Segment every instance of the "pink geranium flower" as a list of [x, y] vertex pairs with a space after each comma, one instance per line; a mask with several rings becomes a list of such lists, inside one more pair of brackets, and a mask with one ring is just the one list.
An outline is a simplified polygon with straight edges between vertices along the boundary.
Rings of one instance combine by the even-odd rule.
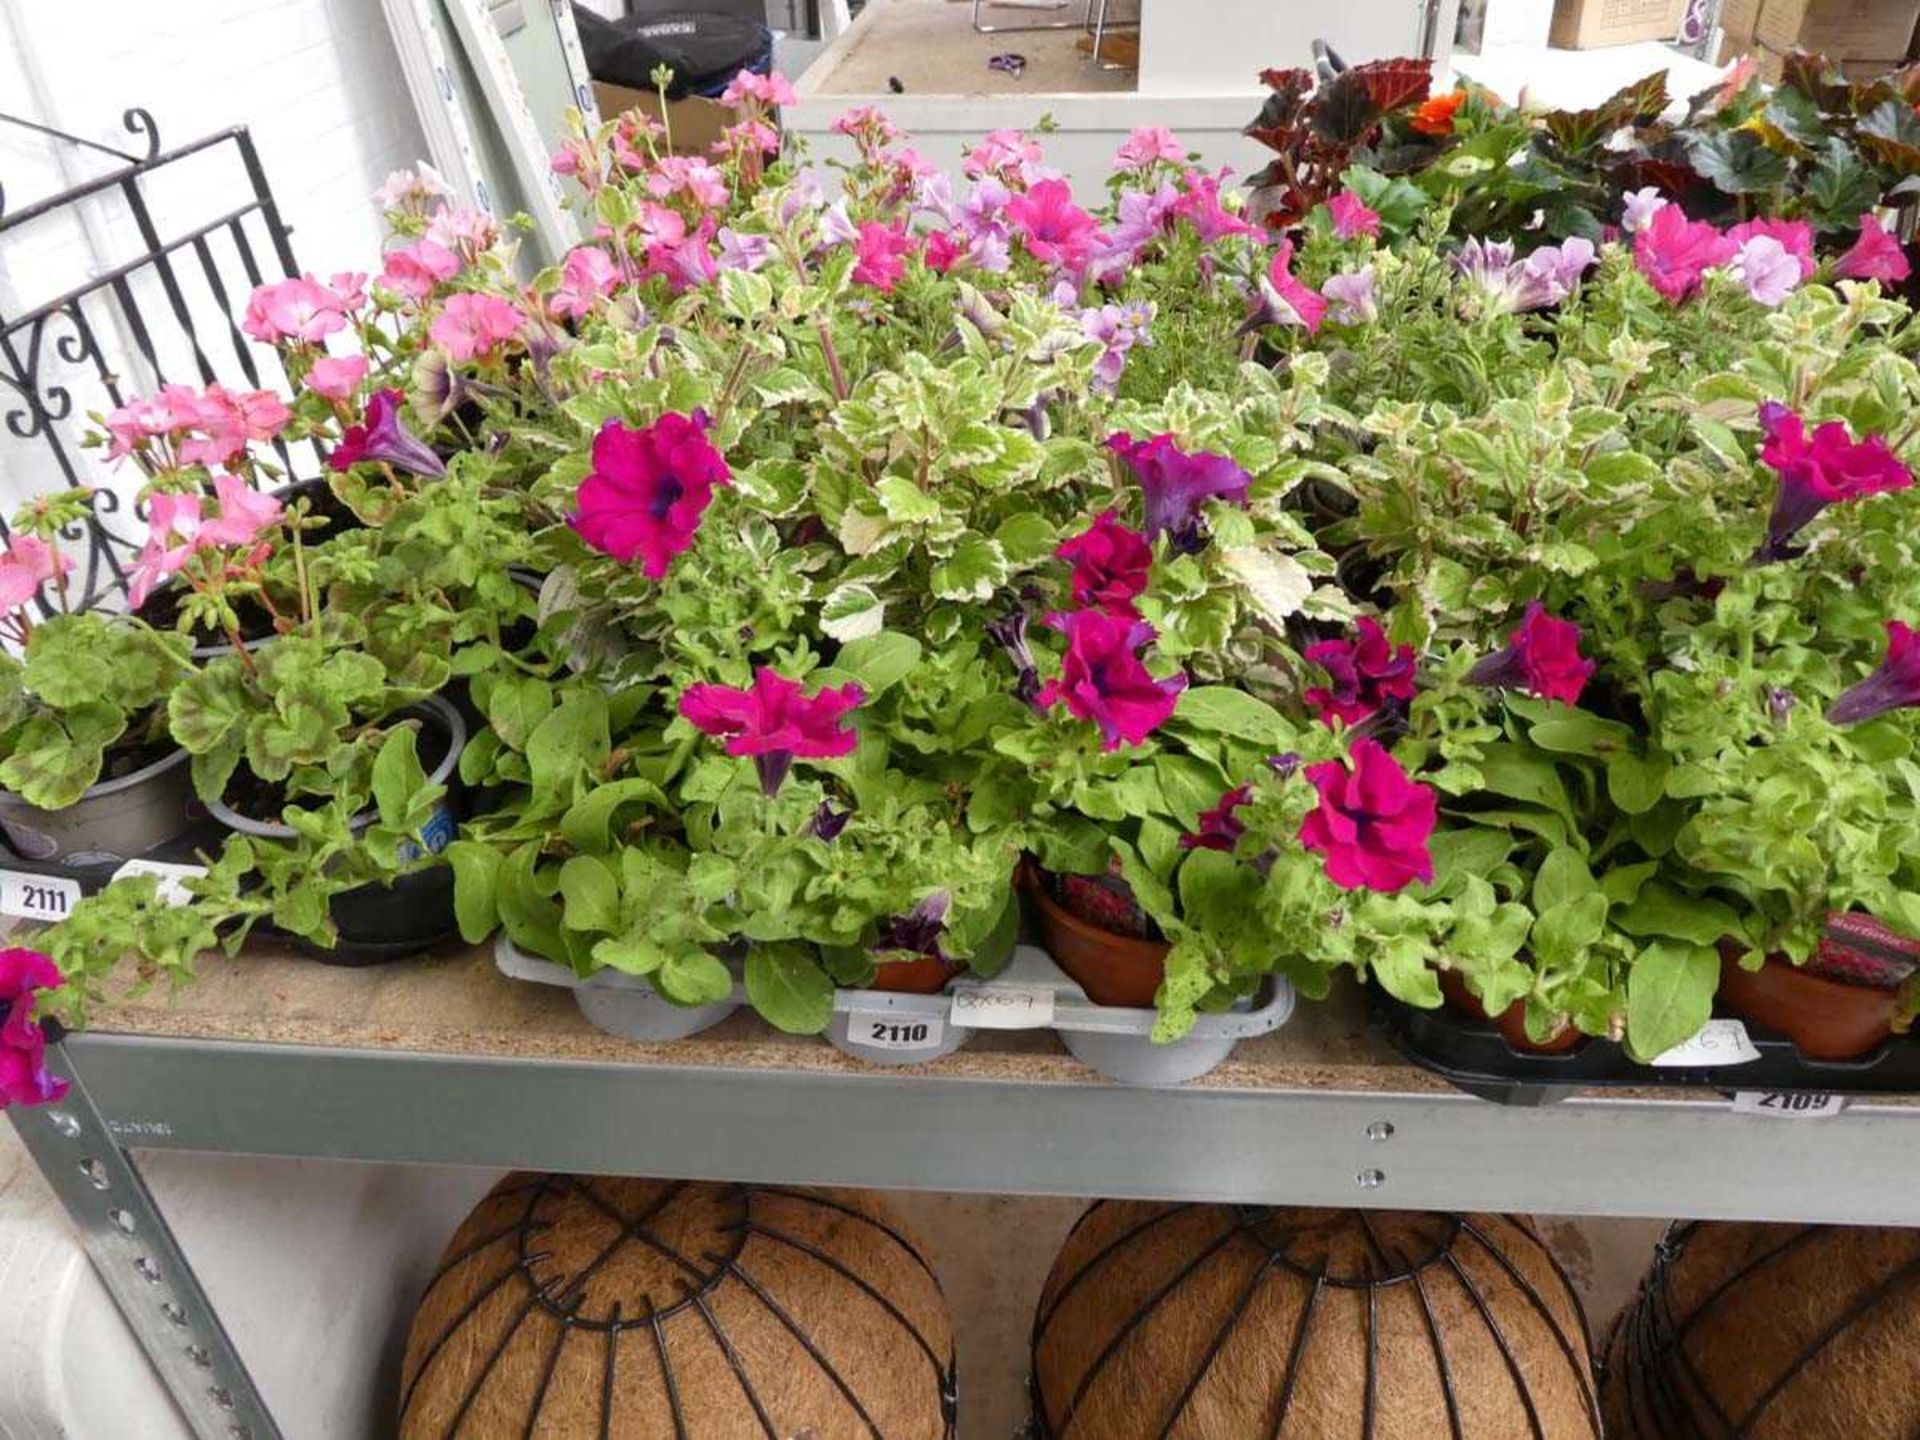
[[1319, 804], [1303, 821], [1299, 839], [1309, 849], [1324, 855], [1327, 877], [1343, 888], [1392, 893], [1417, 880], [1429, 884], [1434, 874], [1428, 843], [1436, 821], [1437, 798], [1432, 788], [1412, 780], [1387, 750], [1374, 739], [1362, 737], [1352, 744], [1349, 764], [1331, 760], [1306, 767], [1305, 775], [1319, 793]]
[[1641, 272], [1664, 298], [1675, 304], [1685, 301], [1700, 288], [1706, 271], [1731, 259], [1737, 247], [1710, 223], [1689, 221], [1678, 206], [1670, 203], [1660, 208], [1634, 236], [1634, 259]]
[[1808, 437], [1803, 420], [1782, 405], [1771, 402], [1761, 407], [1760, 421], [1764, 439], [1760, 458], [1780, 476], [1780, 488], [1770, 516], [1767, 537], [1753, 558], [1761, 563], [1791, 558], [1803, 552], [1791, 543], [1799, 531], [1829, 505], [1912, 486], [1914, 476], [1879, 435], [1853, 441], [1843, 421], [1825, 421]]
[[274, 496], [256, 490], [244, 480], [230, 474], [221, 474], [213, 480], [219, 510], [215, 518], [200, 525], [199, 536], [201, 543], [238, 547], [251, 544], [262, 530], [280, 519], [283, 512], [282, 502]]
[[1117, 151], [1114, 169], [1146, 169], [1159, 162], [1181, 164], [1185, 159], [1185, 148], [1171, 130], [1163, 126], [1152, 125], [1135, 127]]
[[378, 391], [369, 400], [362, 424], [348, 426], [328, 457], [329, 468], [342, 473], [356, 463], [367, 462], [388, 464], [426, 478], [437, 478], [445, 474], [445, 464], [435, 451], [407, 429], [402, 412], [405, 397], [399, 389], [389, 388]]
[[1237, 818], [1235, 811], [1253, 799], [1253, 785], [1243, 784], [1225, 792], [1215, 806], [1200, 813], [1197, 830], [1180, 836], [1179, 844], [1182, 849], [1207, 849], [1231, 853], [1245, 832], [1245, 824]]
[[1098, 724], [1103, 736], [1103, 750], [1114, 751], [1123, 744], [1138, 745], [1171, 716], [1188, 681], [1183, 673], [1155, 680], [1136, 653], [1155, 637], [1152, 628], [1141, 621], [1092, 609], [1049, 616], [1047, 624], [1067, 635], [1068, 645], [1060, 678], [1046, 683], [1034, 697], [1036, 709], [1063, 703], [1075, 717]]
[[68, 1081], [47, 1074], [44, 1063], [46, 1036], [34, 1013], [39, 993], [60, 988], [65, 983], [53, 961], [42, 952], [21, 948], [0, 949], [0, 1008], [4, 1008], [5, 1020], [0, 1026], [0, 1109], [12, 1105], [37, 1105], [59, 1100], [68, 1090]]
[[730, 193], [725, 173], [703, 158], [692, 156], [669, 155], [660, 158], [651, 169], [647, 181], [648, 192], [656, 199], [663, 200], [676, 195], [685, 195], [694, 205], [706, 210], [718, 211], [727, 205]]
[[432, 218], [425, 233], [425, 238], [445, 248], [456, 251], [465, 262], [470, 263], [497, 243], [499, 236], [498, 224], [491, 214], [482, 210], [449, 208], [441, 211]]
[[1837, 261], [1834, 272], [1837, 278], [1881, 281], [1882, 285], [1904, 282], [1911, 273], [1911, 266], [1897, 237], [1883, 227], [1875, 214], [1868, 212], [1860, 216], [1860, 233], [1858, 239]]
[[689, 415], [670, 412], [640, 430], [610, 418], [601, 428], [592, 447], [593, 468], [577, 491], [578, 512], [569, 523], [588, 546], [625, 564], [639, 558], [648, 579], [663, 579], [673, 559], [690, 547], [715, 488], [730, 484], [731, 472], [724, 459], [705, 437], [710, 423], [703, 411]]
[[798, 97], [791, 84], [780, 71], [775, 70], [764, 77], [750, 70], [743, 70], [736, 73], [719, 98], [722, 105], [738, 108], [745, 100], [752, 99], [766, 106], [792, 105], [798, 103]]
[[57, 551], [44, 540], [29, 534], [16, 534], [0, 545], [0, 611], [9, 611], [33, 600], [43, 583], [72, 570], [73, 562], [71, 558]]
[[461, 293], [450, 296], [428, 329], [429, 339], [441, 348], [457, 363], [488, 357], [500, 344], [519, 334], [526, 318], [516, 305], [497, 296], [475, 293]]
[[1486, 686], [1524, 688], [1534, 695], [1571, 706], [1576, 705], [1597, 664], [1580, 656], [1581, 631], [1579, 625], [1550, 616], [1539, 601], [1529, 602], [1520, 626], [1510, 634], [1508, 646], [1479, 660], [1468, 674], [1468, 683]]
[[1072, 188], [1065, 180], [1042, 180], [1026, 192], [1012, 197], [1006, 203], [1004, 214], [1028, 252], [1043, 263], [1077, 271], [1085, 266], [1103, 239], [1092, 216], [1073, 203]]
[[1799, 282], [1811, 280], [1819, 267], [1814, 252], [1814, 236], [1811, 224], [1804, 220], [1792, 220], [1764, 217], [1735, 224], [1726, 231], [1726, 238], [1737, 246], [1743, 246], [1753, 238], [1763, 237], [1773, 240], [1797, 262]]
[[574, 318], [590, 314], [598, 300], [612, 289], [618, 280], [618, 271], [608, 254], [598, 246], [582, 245], [569, 252], [563, 264], [561, 282], [549, 300], [549, 311], [558, 318]]
[[1899, 620], [1885, 621], [1887, 648], [1882, 664], [1869, 676], [1845, 691], [1828, 711], [1828, 718], [1834, 724], [1849, 725], [1863, 722], [1894, 709], [1920, 705], [1920, 633]]
[[688, 687], [679, 700], [679, 714], [706, 734], [729, 737], [726, 749], [731, 756], [754, 756], [766, 795], [777, 793], [794, 759], [838, 758], [852, 753], [858, 744], [858, 733], [843, 723], [845, 717], [865, 700], [867, 694], [858, 683], [823, 688], [814, 696], [806, 697], [802, 685], [764, 666], [757, 669], [750, 690], [701, 682]]
[[1022, 184], [1041, 178], [1035, 172], [1044, 159], [1041, 145], [1019, 130], [1004, 128], [988, 132], [981, 141], [969, 150], [963, 162], [963, 172], [970, 177], [993, 175], [1007, 181]]
[[250, 296], [242, 327], [246, 334], [263, 343], [274, 344], [289, 342], [316, 343], [348, 326], [348, 314], [365, 300], [351, 282], [359, 277], [335, 277], [350, 283], [344, 291], [327, 286], [309, 275], [263, 284]]
[[1342, 240], [1360, 237], [1375, 237], [1379, 235], [1381, 218], [1378, 212], [1368, 207], [1362, 199], [1351, 190], [1343, 190], [1326, 202], [1334, 234]]
[[1103, 511], [1087, 530], [1060, 545], [1055, 554], [1072, 565], [1071, 594], [1075, 605], [1096, 607], [1111, 615], [1131, 619], [1138, 617], [1133, 601], [1146, 590], [1152, 559], [1151, 547], [1145, 537], [1120, 521], [1115, 510]]
[[437, 286], [457, 277], [462, 268], [462, 260], [454, 251], [431, 239], [423, 238], [410, 245], [391, 250], [385, 254], [379, 282], [383, 287], [416, 303], [425, 302]]
[[1290, 268], [1294, 250], [1291, 240], [1283, 238], [1279, 243], [1264, 274], [1260, 277], [1254, 308], [1242, 330], [1243, 334], [1272, 325], [1283, 325], [1304, 328], [1309, 334], [1316, 333], [1326, 314], [1329, 301], [1293, 275]]
[[890, 293], [905, 273], [904, 257], [912, 252], [914, 242], [901, 222], [886, 226], [872, 220], [859, 223], [854, 243], [857, 260], [850, 277], [856, 282]]
[[305, 377], [307, 388], [327, 399], [342, 402], [350, 400], [358, 391], [369, 371], [369, 362], [363, 354], [341, 357], [323, 356], [315, 361]]
[[1204, 546], [1206, 540], [1201, 505], [1213, 498], [1245, 508], [1252, 477], [1230, 457], [1212, 452], [1186, 452], [1176, 445], [1170, 432], [1140, 442], [1127, 433], [1115, 433], [1105, 442], [1141, 484], [1145, 505], [1146, 534], [1150, 540], [1167, 534], [1174, 550], [1191, 554]]
[[1370, 617], [1358, 618], [1356, 638], [1321, 641], [1305, 648], [1303, 657], [1327, 673], [1329, 685], [1308, 688], [1302, 698], [1316, 710], [1322, 722], [1331, 725], [1335, 719], [1349, 726], [1360, 723], [1391, 702], [1411, 699], [1415, 691], [1415, 658], [1412, 646], [1393, 647], [1380, 623]]
[[129, 602], [137, 610], [156, 586], [182, 568], [203, 543], [201, 498], [196, 495], [161, 491], [149, 499], [149, 534], [129, 573]]

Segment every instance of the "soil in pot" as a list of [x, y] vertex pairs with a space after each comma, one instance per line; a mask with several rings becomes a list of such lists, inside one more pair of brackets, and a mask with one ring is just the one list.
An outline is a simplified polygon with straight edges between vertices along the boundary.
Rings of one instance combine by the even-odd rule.
[[1811, 1060], [1840, 1061], [1856, 1059], [1871, 1053], [1889, 1038], [1901, 1001], [1898, 989], [1851, 984], [1814, 974], [1781, 957], [1771, 957], [1756, 971], [1741, 966], [1739, 946], [1723, 944], [1719, 999], [1741, 1017], [1787, 1036], [1803, 1056]]
[[1525, 1000], [1517, 1001], [1496, 1018], [1490, 1016], [1481, 1001], [1472, 994], [1459, 972], [1448, 969], [1437, 970], [1438, 981], [1444, 999], [1449, 1006], [1459, 1012], [1494, 1025], [1511, 1049], [1524, 1054], [1564, 1054], [1576, 1049], [1584, 1038], [1576, 1026], [1569, 1024], [1558, 1034], [1546, 1042], [1535, 1042], [1528, 1034], [1525, 1022]]
[[1151, 1009], [1164, 975], [1169, 944], [1162, 939], [1124, 933], [1076, 913], [1062, 901], [1078, 895], [1083, 903], [1091, 898], [1089, 887], [1061, 883], [1090, 878], [1053, 875], [1032, 864], [1025, 872], [1024, 883], [1041, 943], [1055, 961], [1096, 1004], [1125, 1008]]

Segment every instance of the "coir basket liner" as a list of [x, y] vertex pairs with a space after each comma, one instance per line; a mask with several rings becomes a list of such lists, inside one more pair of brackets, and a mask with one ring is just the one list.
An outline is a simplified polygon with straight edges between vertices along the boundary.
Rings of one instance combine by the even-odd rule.
[[953, 1434], [955, 1404], [952, 1332], [944, 1298], [918, 1247], [878, 1197], [862, 1192], [519, 1173], [503, 1179], [455, 1233], [413, 1322], [402, 1371], [401, 1440], [538, 1436], [543, 1440], [732, 1440], [736, 1437], [885, 1436], [890, 1440], [940, 1440]]

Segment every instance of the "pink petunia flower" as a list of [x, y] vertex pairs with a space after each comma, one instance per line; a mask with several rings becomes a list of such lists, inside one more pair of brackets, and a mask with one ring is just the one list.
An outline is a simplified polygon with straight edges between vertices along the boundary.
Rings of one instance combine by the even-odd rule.
[[1138, 618], [1133, 601], [1147, 589], [1153, 551], [1145, 537], [1122, 522], [1112, 509], [1102, 512], [1086, 530], [1057, 547], [1056, 556], [1072, 564], [1071, 595], [1076, 606], [1096, 607], [1115, 617]]
[[1201, 240], [1209, 246], [1228, 236], [1242, 236], [1260, 240], [1266, 239], [1263, 230], [1225, 209], [1220, 198], [1222, 175], [1187, 171], [1183, 178], [1184, 190], [1172, 207], [1172, 216], [1187, 220], [1195, 229]]
[[967, 256], [967, 242], [965, 237], [958, 238], [950, 231], [935, 231], [927, 236], [923, 246], [923, 259], [930, 270], [937, 274], [946, 275]]
[[38, 537], [28, 534], [16, 534], [0, 545], [0, 611], [9, 611], [25, 604], [36, 596], [42, 584], [74, 569], [74, 561]]
[[347, 327], [349, 313], [365, 298], [331, 288], [309, 275], [257, 286], [248, 302], [242, 327], [246, 334], [268, 345], [290, 342], [316, 343]]
[[872, 220], [859, 223], [854, 245], [857, 258], [851, 277], [854, 281], [890, 293], [905, 273], [904, 257], [912, 252], [914, 241], [900, 221], [887, 226]]
[[1319, 806], [1305, 817], [1300, 830], [1301, 844], [1324, 856], [1327, 877], [1343, 888], [1392, 893], [1417, 880], [1430, 884], [1434, 871], [1428, 844], [1437, 817], [1437, 796], [1429, 786], [1413, 781], [1380, 743], [1364, 736], [1351, 745], [1348, 764], [1331, 760], [1306, 767], [1305, 775], [1319, 793]]
[[342, 402], [350, 400], [357, 392], [369, 372], [369, 362], [363, 354], [341, 357], [323, 356], [316, 360], [307, 373], [305, 381], [307, 388], [327, 399]]
[[1073, 203], [1071, 186], [1063, 180], [1044, 180], [1006, 202], [1005, 215], [1027, 252], [1043, 263], [1075, 271], [1083, 269], [1104, 238], [1092, 216]]
[[1549, 615], [1539, 601], [1529, 602], [1520, 625], [1510, 634], [1508, 646], [1479, 660], [1468, 673], [1467, 682], [1483, 686], [1524, 688], [1534, 696], [1576, 706], [1586, 683], [1596, 669], [1596, 663], [1580, 655], [1581, 627]]
[[519, 334], [526, 318], [516, 305], [497, 296], [464, 292], [450, 296], [429, 327], [428, 338], [447, 353], [450, 359], [458, 363], [487, 357], [501, 344]]
[[1762, 217], [1734, 225], [1726, 231], [1726, 238], [1737, 246], [1743, 246], [1752, 239], [1762, 237], [1772, 239], [1797, 262], [1799, 283], [1812, 279], [1818, 269], [1818, 262], [1814, 256], [1814, 230], [1808, 221]]
[[1670, 202], [1654, 187], [1649, 186], [1626, 194], [1624, 198], [1621, 230], [1633, 235], [1647, 226], [1658, 212], [1667, 207]]
[[353, 464], [365, 462], [387, 464], [426, 478], [437, 478], [445, 474], [445, 464], [433, 449], [407, 429], [402, 412], [405, 396], [396, 388], [381, 389], [370, 398], [361, 424], [347, 426], [341, 439], [328, 456], [329, 467], [336, 472], [346, 472]]
[[148, 536], [129, 573], [129, 602], [136, 611], [156, 586], [182, 568], [203, 543], [201, 498], [196, 495], [161, 491], [149, 499]]
[[199, 530], [200, 543], [238, 547], [252, 544], [262, 530], [278, 521], [283, 513], [283, 504], [278, 498], [255, 489], [245, 481], [230, 474], [220, 474], [213, 481], [219, 510], [215, 518], [202, 524]]
[[1321, 641], [1305, 648], [1303, 657], [1326, 672], [1330, 684], [1306, 689], [1303, 699], [1316, 709], [1321, 722], [1331, 725], [1336, 719], [1352, 727], [1394, 701], [1411, 699], [1415, 692], [1415, 657], [1411, 645], [1393, 646], [1377, 620], [1362, 616], [1356, 621], [1357, 638]]
[[1851, 440], [1846, 424], [1838, 420], [1822, 423], [1808, 438], [1803, 420], [1783, 405], [1771, 402], [1761, 407], [1760, 420], [1764, 441], [1759, 457], [1780, 476], [1780, 488], [1769, 519], [1767, 536], [1753, 558], [1758, 564], [1787, 559], [1804, 552], [1791, 543], [1800, 530], [1829, 505], [1910, 487], [1914, 476], [1879, 435]]
[[34, 1013], [39, 993], [60, 988], [65, 983], [53, 961], [42, 952], [21, 948], [0, 949], [0, 1005], [6, 1017], [0, 1027], [0, 1110], [10, 1105], [32, 1106], [60, 1100], [68, 1090], [68, 1081], [48, 1074], [44, 1064], [46, 1036]]
[[1162, 126], [1151, 125], [1134, 127], [1116, 153], [1114, 169], [1147, 169], [1159, 162], [1182, 164], [1185, 159], [1185, 148], [1171, 130]]
[[639, 430], [610, 418], [596, 436], [592, 450], [593, 468], [577, 490], [578, 513], [568, 522], [588, 546], [626, 564], [640, 558], [647, 578], [663, 579], [673, 559], [690, 547], [715, 487], [728, 485], [732, 474], [725, 460], [706, 438], [708, 418], [697, 410], [692, 416], [671, 412]]
[[1150, 540], [1166, 534], [1175, 552], [1194, 553], [1206, 543], [1201, 505], [1212, 498], [1246, 508], [1252, 477], [1230, 457], [1212, 452], [1187, 452], [1178, 447], [1169, 432], [1142, 442], [1123, 432], [1109, 436], [1105, 444], [1120, 458], [1141, 485], [1145, 504], [1146, 534]]
[[1635, 264], [1662, 297], [1675, 304], [1684, 302], [1699, 289], [1707, 271], [1732, 259], [1736, 246], [1710, 223], [1689, 221], [1678, 206], [1670, 203], [1655, 213], [1644, 227], [1635, 232], [1634, 251]]
[[1876, 215], [1868, 211], [1860, 216], [1860, 233], [1858, 239], [1835, 263], [1836, 278], [1879, 281], [1884, 285], [1897, 284], [1906, 280], [1911, 274], [1911, 266], [1897, 237], [1882, 226]]
[[1828, 711], [1828, 720], [1837, 725], [1858, 724], [1895, 709], [1920, 705], [1920, 633], [1897, 619], [1884, 622], [1887, 639], [1887, 650], [1881, 665], [1870, 675], [1845, 691]]
[[750, 690], [705, 683], [690, 685], [679, 699], [679, 713], [705, 734], [728, 737], [727, 754], [755, 758], [764, 792], [770, 796], [778, 792], [794, 759], [826, 759], [850, 755], [858, 745], [858, 733], [843, 723], [846, 716], [863, 702], [867, 693], [858, 683], [822, 688], [815, 696], [806, 696], [802, 685], [764, 666], [757, 669]]
[[1291, 240], [1283, 238], [1279, 243], [1264, 274], [1260, 276], [1254, 308], [1242, 329], [1243, 334], [1272, 325], [1282, 325], [1303, 328], [1310, 334], [1316, 333], [1325, 316], [1328, 306], [1327, 299], [1293, 275], [1290, 268], [1294, 250]]
[[384, 288], [419, 304], [429, 298], [436, 286], [457, 277], [462, 268], [462, 260], [454, 251], [430, 239], [422, 238], [414, 243], [386, 252], [379, 281]]
[[1141, 661], [1137, 652], [1154, 638], [1155, 631], [1144, 622], [1091, 609], [1049, 616], [1047, 624], [1068, 636], [1061, 677], [1044, 685], [1033, 698], [1036, 708], [1045, 709], [1061, 703], [1076, 717], [1096, 724], [1103, 734], [1103, 750], [1114, 751], [1123, 744], [1138, 745], [1171, 716], [1188, 681], [1184, 673], [1156, 680]]
[[1343, 190], [1326, 202], [1334, 234], [1342, 240], [1360, 237], [1375, 237], [1379, 235], [1381, 218], [1378, 212], [1367, 206], [1363, 200], [1351, 190]]
[[1253, 800], [1252, 784], [1243, 784], [1225, 792], [1215, 806], [1200, 813], [1197, 830], [1180, 836], [1179, 846], [1184, 849], [1207, 849], [1231, 853], [1245, 832], [1245, 823], [1237, 818], [1235, 811]]
[[1367, 265], [1356, 270], [1332, 275], [1322, 285], [1321, 294], [1331, 307], [1328, 318], [1338, 324], [1351, 325], [1374, 322], [1378, 314], [1374, 298], [1375, 274], [1373, 266]]
[[611, 258], [599, 246], [581, 245], [570, 251], [563, 263], [560, 283], [548, 301], [549, 310], [556, 318], [577, 318], [591, 313], [599, 299], [611, 290], [618, 281], [618, 272]]
[[1154, 301], [1135, 301], [1111, 303], [1081, 311], [1077, 317], [1084, 333], [1104, 347], [1095, 365], [1094, 388], [1104, 394], [1114, 394], [1124, 370], [1127, 355], [1136, 344], [1153, 344], [1149, 327], [1156, 313]]
[[1728, 273], [1745, 288], [1750, 298], [1767, 308], [1774, 308], [1785, 302], [1802, 281], [1801, 263], [1777, 239], [1767, 235], [1755, 235], [1742, 242], [1728, 266]]

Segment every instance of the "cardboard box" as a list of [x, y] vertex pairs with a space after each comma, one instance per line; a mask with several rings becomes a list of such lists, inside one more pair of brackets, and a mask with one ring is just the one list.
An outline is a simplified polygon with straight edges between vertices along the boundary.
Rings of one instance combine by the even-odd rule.
[[1907, 56], [1920, 16], [1920, 0], [1727, 0], [1720, 21], [1724, 35], [1723, 54], [1762, 50], [1781, 56], [1797, 48], [1866, 67], [1881, 64], [1884, 58]]
[[1564, 49], [1585, 49], [1643, 41], [1672, 39], [1678, 32], [1687, 0], [1556, 0], [1549, 36], [1552, 46]]
[[669, 127], [673, 154], [707, 154], [720, 138], [723, 130], [743, 118], [742, 112], [713, 100], [694, 95], [668, 102], [663, 116], [660, 98], [656, 92], [593, 81], [596, 104], [604, 121], [631, 110], [640, 110], [656, 121], [664, 121]]

